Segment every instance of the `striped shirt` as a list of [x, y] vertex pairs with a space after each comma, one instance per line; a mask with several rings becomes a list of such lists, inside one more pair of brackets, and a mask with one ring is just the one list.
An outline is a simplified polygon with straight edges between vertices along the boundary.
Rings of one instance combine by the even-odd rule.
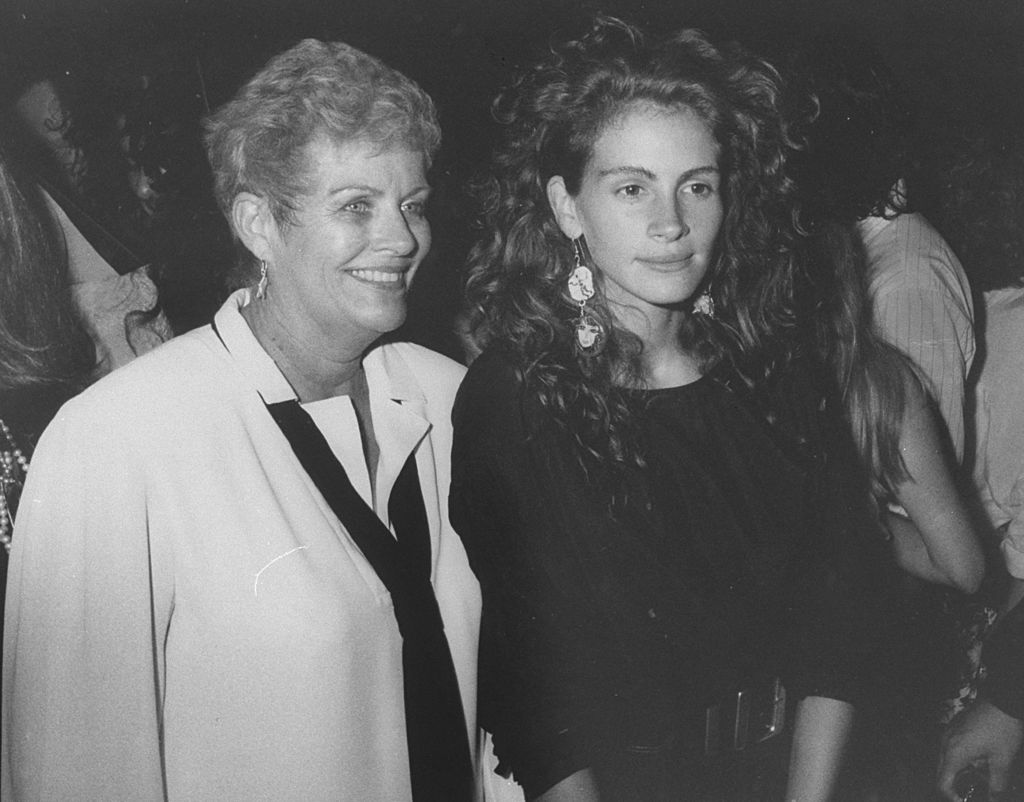
[[980, 498], [991, 524], [1001, 536], [1001, 546], [1009, 573], [1016, 578], [1024, 580], [1024, 406], [1020, 403], [1024, 395], [1024, 294], [1024, 288], [1014, 287], [985, 293], [985, 359], [975, 387], [976, 448], [974, 474]]
[[959, 261], [937, 231], [920, 214], [906, 213], [892, 219], [871, 216], [858, 224], [868, 261], [868, 292], [872, 302], [874, 325], [883, 338], [903, 351], [916, 363], [929, 381], [958, 461], [964, 458], [964, 407], [966, 378], [975, 354], [974, 315], [967, 277]]

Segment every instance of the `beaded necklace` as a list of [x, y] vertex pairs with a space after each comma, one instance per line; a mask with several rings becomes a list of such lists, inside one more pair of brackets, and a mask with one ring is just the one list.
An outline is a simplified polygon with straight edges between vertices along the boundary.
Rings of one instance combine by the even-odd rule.
[[17, 444], [7, 424], [0, 418], [0, 430], [6, 442], [0, 446], [0, 542], [7, 553], [11, 551], [14, 509], [28, 470], [29, 462]]

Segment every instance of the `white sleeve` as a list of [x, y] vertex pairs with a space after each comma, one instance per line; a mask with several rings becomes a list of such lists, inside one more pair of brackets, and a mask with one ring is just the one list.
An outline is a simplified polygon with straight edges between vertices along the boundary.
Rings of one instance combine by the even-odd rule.
[[4, 637], [2, 743], [0, 747], [0, 796], [5, 800], [163, 800], [165, 796], [160, 744], [163, 671], [163, 644], [172, 604], [169, 571], [156, 565], [160, 558], [148, 532], [144, 472], [126, 437], [125, 426], [72, 401], [44, 433], [32, 461], [19, 508], [10, 567]]
[[949, 435], [957, 460], [962, 460], [964, 445], [964, 406], [967, 375], [973, 358], [973, 322], [967, 310], [942, 287], [910, 286], [896, 283], [874, 298], [874, 321], [880, 332], [887, 341], [901, 349], [918, 366], [928, 379]]

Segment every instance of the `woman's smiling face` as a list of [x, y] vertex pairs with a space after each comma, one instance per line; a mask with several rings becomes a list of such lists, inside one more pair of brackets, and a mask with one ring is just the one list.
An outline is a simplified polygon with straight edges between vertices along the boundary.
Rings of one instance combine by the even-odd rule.
[[431, 233], [424, 211], [429, 192], [425, 156], [420, 152], [399, 148], [381, 149], [373, 143], [355, 141], [340, 144], [317, 138], [307, 145], [308, 190], [301, 197], [290, 224], [275, 225], [270, 244], [270, 288], [266, 302], [275, 305], [277, 316], [303, 328], [309, 334], [326, 338], [371, 341], [403, 324], [407, 310], [407, 294], [417, 270], [430, 247]]
[[602, 275], [605, 296], [616, 316], [621, 315], [617, 307], [631, 307], [645, 314], [682, 304], [696, 292], [714, 259], [718, 235], [724, 215], [719, 166], [719, 147], [706, 123], [687, 107], [668, 108], [647, 103], [637, 103], [608, 125], [595, 142], [577, 194], [570, 197], [558, 175], [549, 184], [549, 195], [562, 231], [572, 239], [584, 235], [594, 268]]

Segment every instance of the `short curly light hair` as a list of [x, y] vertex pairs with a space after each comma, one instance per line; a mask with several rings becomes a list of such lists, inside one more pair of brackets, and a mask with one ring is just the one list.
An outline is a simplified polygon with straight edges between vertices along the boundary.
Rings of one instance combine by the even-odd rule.
[[396, 146], [422, 151], [429, 165], [440, 145], [440, 128], [432, 99], [413, 81], [374, 57], [343, 43], [306, 39], [273, 58], [237, 92], [234, 98], [209, 115], [204, 122], [207, 153], [214, 176], [214, 192], [219, 206], [230, 222], [232, 201], [240, 192], [250, 192], [266, 199], [274, 219], [281, 224], [293, 223], [298, 198], [307, 190], [306, 145], [322, 136], [339, 143], [364, 141], [376, 143], [382, 150]]

